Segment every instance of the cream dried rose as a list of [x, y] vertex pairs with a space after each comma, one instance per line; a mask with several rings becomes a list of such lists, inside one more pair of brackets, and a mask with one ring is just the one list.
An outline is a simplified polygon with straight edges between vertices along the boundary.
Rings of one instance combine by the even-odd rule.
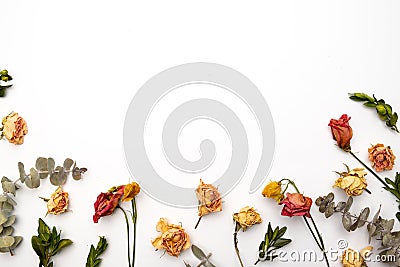
[[374, 167], [377, 172], [383, 171], [386, 170], [392, 170], [393, 168], [396, 157], [390, 147], [390, 146], [385, 147], [383, 144], [377, 144], [368, 149], [369, 157], [369, 159], [372, 163], [372, 167]]
[[200, 183], [197, 189], [196, 190], [196, 197], [197, 197], [199, 201], [198, 214], [200, 217], [205, 215], [209, 213], [218, 212], [222, 211], [222, 201], [220, 193], [219, 193], [217, 188], [211, 184], [205, 184], [200, 178]]
[[233, 220], [238, 223], [243, 230], [244, 232], [248, 228], [256, 224], [258, 224], [262, 222], [262, 220], [259, 213], [255, 211], [256, 210], [252, 207], [247, 206], [243, 208], [242, 208], [239, 213], [234, 213], [233, 216]]
[[67, 192], [63, 191], [61, 187], [58, 187], [56, 191], [52, 194], [49, 200], [47, 201], [47, 205], [48, 213], [51, 214], [57, 215], [65, 212], [68, 208], [69, 201], [68, 196], [69, 196]]
[[173, 256], [178, 257], [182, 251], [187, 249], [191, 246], [189, 236], [181, 226], [168, 223], [167, 219], [161, 218], [157, 224], [156, 229], [159, 232], [161, 232], [161, 235], [152, 241], [152, 245], [157, 249], [164, 249], [169, 255]]
[[23, 144], [24, 140], [24, 137], [28, 132], [26, 121], [20, 116], [19, 117], [18, 113], [12, 112], [2, 120], [2, 127], [3, 125], [2, 134], [10, 143], [17, 144]]
[[363, 168], [357, 168], [347, 172], [340, 173], [341, 177], [336, 180], [334, 186], [338, 187], [342, 189], [346, 192], [347, 195], [352, 196], [356, 196], [361, 195], [366, 188], [367, 186], [367, 182], [365, 178], [367, 174], [364, 170]]

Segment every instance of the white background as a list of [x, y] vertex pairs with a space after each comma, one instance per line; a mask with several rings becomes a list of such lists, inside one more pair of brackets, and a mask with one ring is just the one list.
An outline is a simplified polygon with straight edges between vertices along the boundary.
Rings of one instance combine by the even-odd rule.
[[[110, 243], [102, 266], [126, 266], [126, 239], [123, 217], [119, 212], [96, 223], [92, 223], [93, 204], [98, 194], [112, 186], [129, 182], [130, 178], [123, 156], [122, 134], [125, 112], [137, 89], [152, 76], [167, 68], [184, 63], [202, 61], [227, 65], [243, 73], [257, 85], [268, 103], [274, 117], [277, 139], [274, 163], [267, 179], [293, 178], [304, 193], [314, 199], [329, 192], [336, 176], [332, 171], [343, 170], [342, 162], [354, 167], [360, 167], [353, 158], [336, 148], [327, 125], [331, 117], [337, 118], [344, 113], [349, 113], [354, 133], [352, 148], [367, 162], [367, 147], [378, 142], [390, 145], [400, 158], [400, 136], [384, 126], [373, 111], [347, 99], [347, 92], [363, 91], [388, 100], [396, 111], [400, 111], [399, 93], [400, 81], [400, 1], [252, 1], [247, 3], [236, 1], [105, 1], [101, 0], [37, 1], [2, 0], [0, 4], [0, 68], [7, 68], [14, 77], [14, 87], [7, 91], [7, 97], [0, 99], [0, 116], [4, 116], [14, 109], [28, 121], [29, 132], [22, 146], [14, 146], [5, 141], [0, 142], [0, 175], [17, 178], [17, 162], [22, 161], [29, 168], [38, 156], [54, 157], [60, 165], [65, 157], [70, 157], [89, 170], [82, 181], [69, 181], [64, 189], [70, 193], [72, 212], [58, 216], [46, 216], [46, 222], [63, 230], [63, 236], [73, 240], [74, 244], [54, 259], [58, 267], [84, 266], [90, 244], [97, 242], [99, 235], [105, 235]], [[257, 250], [269, 220], [274, 225], [289, 226], [287, 236], [293, 239], [287, 250], [315, 250], [316, 246], [301, 219], [280, 217], [280, 208], [272, 201], [261, 197], [260, 191], [252, 195], [247, 193], [258, 158], [250, 157], [252, 166], [238, 187], [224, 199], [224, 212], [205, 217], [197, 230], [192, 229], [197, 219], [196, 210], [183, 210], [165, 206], [142, 194], [137, 197], [139, 213], [137, 259], [136, 266], [182, 266], [184, 258], [194, 266], [198, 263], [188, 250], [177, 259], [153, 250], [149, 240], [157, 236], [155, 225], [160, 217], [166, 217], [175, 223], [181, 222], [189, 233], [193, 242], [208, 252], [213, 252], [213, 261], [218, 266], [238, 266], [233, 247], [231, 214], [246, 205], [253, 205], [261, 214], [265, 223], [239, 235], [239, 246], [246, 266], [252, 265], [257, 258]], [[37, 196], [49, 196], [55, 188], [46, 180], [38, 190], [21, 189], [18, 193], [16, 234], [25, 238], [13, 257], [0, 254], [0, 266], [37, 266], [38, 260], [30, 245], [30, 237], [36, 233], [37, 219], [46, 213], [45, 203]], [[360, 229], [350, 235], [342, 228], [339, 215], [326, 220], [314, 206], [312, 210], [328, 247], [336, 250], [338, 239], [346, 239], [352, 248], [361, 249], [368, 244], [366, 229]], [[372, 195], [365, 194], [357, 198], [354, 213], [368, 204], [374, 213], [381, 203], [383, 217], [393, 217], [397, 207], [392, 196], [382, 190], [380, 185], [370, 173], [367, 177]], [[193, 141], [188, 134], [181, 142], [187, 158], [196, 158], [198, 140]], [[301, 262], [298, 266], [325, 266], [321, 263]], [[346, 198], [342, 191], [333, 189], [340, 200]], [[394, 177], [395, 170], [381, 175]], [[286, 263], [274, 262], [271, 266], [282, 266]], [[370, 266], [384, 265], [370, 262]], [[221, 168], [227, 165], [222, 161]]]

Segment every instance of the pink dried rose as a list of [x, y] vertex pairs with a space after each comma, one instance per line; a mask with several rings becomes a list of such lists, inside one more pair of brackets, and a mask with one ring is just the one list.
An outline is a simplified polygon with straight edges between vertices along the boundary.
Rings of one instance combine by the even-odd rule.
[[298, 193], [287, 193], [287, 194], [286, 198], [279, 203], [284, 205], [284, 206], [280, 215], [292, 217], [293, 216], [303, 216], [310, 217], [310, 210], [312, 203], [312, 202], [311, 198], [303, 196], [302, 194]]
[[98, 220], [102, 217], [107, 216], [112, 214], [119, 203], [121, 198], [124, 196], [124, 186], [120, 186], [114, 190], [104, 193], [100, 193], [98, 196], [96, 201], [94, 205], [95, 213], [93, 216], [93, 219], [94, 223], [98, 223]]
[[383, 171], [386, 170], [392, 170], [393, 168], [396, 157], [390, 147], [390, 146], [385, 147], [383, 144], [377, 144], [368, 149], [369, 157], [369, 159], [372, 163], [372, 167], [374, 167], [377, 172]]

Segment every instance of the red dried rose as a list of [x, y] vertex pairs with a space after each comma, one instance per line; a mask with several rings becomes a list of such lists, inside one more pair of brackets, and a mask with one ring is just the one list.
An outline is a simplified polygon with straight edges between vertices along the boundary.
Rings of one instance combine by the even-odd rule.
[[312, 203], [312, 199], [308, 197], [306, 197], [299, 193], [287, 193], [287, 194], [286, 198], [279, 204], [283, 204], [284, 206], [282, 210], [281, 215], [286, 216], [303, 216], [310, 217], [310, 210]]
[[350, 141], [353, 135], [352, 130], [352, 129], [349, 124], [349, 120], [352, 118], [347, 115], [348, 114], [343, 114], [338, 120], [334, 119], [331, 119], [329, 124], [327, 125], [331, 127], [331, 129], [332, 135], [334, 140], [337, 141], [338, 146], [342, 149], [346, 151], [350, 151], [351, 150]]
[[100, 193], [95, 203], [94, 204], [95, 214], [93, 215], [93, 219], [94, 223], [97, 223], [100, 218], [106, 216], [111, 215], [114, 211], [115, 209], [118, 205], [120, 200], [124, 194], [124, 186], [122, 185], [117, 188], [113, 191], [104, 193]]

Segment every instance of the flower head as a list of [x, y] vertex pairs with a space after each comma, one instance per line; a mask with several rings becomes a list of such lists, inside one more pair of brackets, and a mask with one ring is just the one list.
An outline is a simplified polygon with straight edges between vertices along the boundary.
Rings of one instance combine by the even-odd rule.
[[200, 217], [205, 215], [209, 213], [218, 212], [222, 211], [222, 201], [221, 196], [217, 188], [211, 184], [205, 184], [200, 178], [200, 183], [197, 189], [196, 190], [196, 197], [197, 197], [199, 201], [198, 214]]
[[292, 217], [293, 216], [303, 216], [310, 217], [310, 210], [312, 203], [312, 202], [311, 198], [303, 196], [302, 194], [298, 193], [287, 193], [287, 195], [285, 199], [280, 203], [284, 205], [284, 206], [280, 215]]
[[164, 249], [169, 255], [177, 257], [180, 255], [181, 251], [188, 249], [190, 246], [190, 241], [189, 236], [181, 226], [168, 223], [167, 219], [161, 218], [157, 224], [156, 229], [159, 232], [161, 232], [161, 235], [152, 241], [152, 245], [157, 249]]
[[368, 149], [369, 157], [369, 159], [372, 163], [372, 165], [375, 169], [378, 172], [386, 170], [392, 170], [393, 168], [396, 157], [390, 147], [390, 146], [385, 147], [383, 144], [376, 144]]
[[58, 187], [55, 192], [51, 195], [50, 199], [47, 201], [47, 205], [48, 213], [56, 215], [63, 213], [67, 210], [69, 202], [68, 196], [69, 196], [67, 192], [62, 191], [62, 187]]
[[338, 120], [334, 119], [331, 119], [329, 124], [327, 125], [331, 127], [331, 129], [332, 135], [334, 140], [337, 141], [337, 145], [342, 149], [345, 151], [349, 151], [351, 150], [350, 141], [352, 137], [353, 133], [352, 134], [352, 129], [349, 124], [350, 116], [349, 118], [347, 114], [343, 114]]
[[247, 206], [243, 208], [237, 213], [233, 213], [233, 220], [240, 225], [240, 226], [243, 230], [244, 231], [256, 224], [258, 224], [262, 222], [262, 220], [259, 213], [255, 211], [256, 210], [252, 207]]
[[263, 196], [266, 197], [274, 199], [279, 203], [281, 202], [284, 197], [284, 196], [282, 193], [281, 183], [280, 182], [272, 181], [266, 185], [263, 190], [262, 193]]
[[363, 168], [357, 168], [350, 171], [341, 173], [340, 174], [341, 177], [336, 180], [334, 186], [338, 187], [344, 190], [348, 196], [356, 196], [361, 195], [364, 190], [365, 190], [367, 186], [367, 182], [365, 178], [367, 174], [364, 170]]
[[24, 140], [24, 137], [28, 132], [26, 121], [21, 117], [17, 114], [19, 113], [12, 112], [2, 120], [3, 129], [2, 131], [2, 135], [4, 135], [10, 143], [17, 144], [23, 144]]
[[371, 252], [373, 248], [369, 246], [365, 248], [360, 252], [356, 251], [350, 248], [346, 249], [343, 253], [341, 258], [343, 266], [344, 267], [366, 267], [365, 259], [367, 255]]
[[124, 194], [124, 186], [120, 186], [117, 188], [112, 192], [100, 193], [98, 196], [96, 201], [94, 205], [95, 213], [93, 216], [93, 220], [96, 224], [100, 218], [106, 216], [111, 215], [114, 211], [115, 209], [118, 205], [120, 200]]
[[122, 200], [124, 202], [128, 202], [132, 200], [135, 196], [139, 194], [140, 190], [140, 185], [135, 182], [133, 182], [124, 186], [124, 192]]

